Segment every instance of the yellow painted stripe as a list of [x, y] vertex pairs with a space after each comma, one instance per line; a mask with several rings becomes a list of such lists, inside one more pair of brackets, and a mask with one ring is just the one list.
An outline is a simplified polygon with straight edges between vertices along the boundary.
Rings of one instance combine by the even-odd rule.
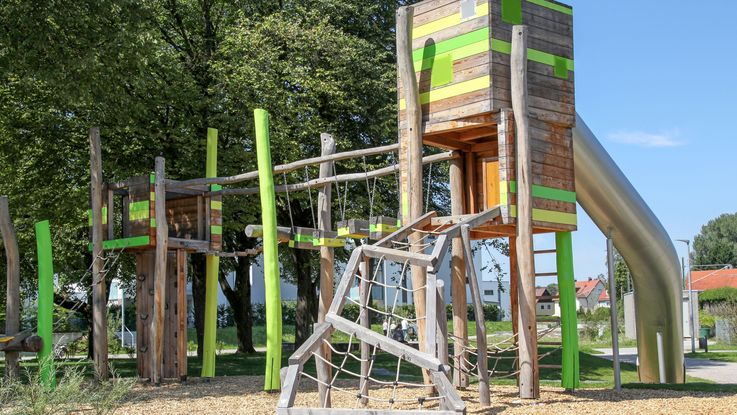
[[[532, 219], [535, 221], [539, 221], [562, 224], [577, 226], [577, 216], [576, 214], [546, 210], [533, 208]], [[510, 205], [510, 214], [513, 218], [517, 216], [517, 210], [516, 205]]]
[[[490, 88], [491, 82], [491, 78], [489, 74], [481, 77], [458, 83], [445, 87], [432, 90], [421, 94], [420, 99], [422, 105], [438, 101], [460, 95], [480, 90], [486, 88]], [[406, 109], [406, 102], [403, 98], [400, 102], [400, 110]]]
[[211, 200], [211, 209], [214, 210], [222, 210], [222, 201]]
[[150, 192], [150, 201], [155, 201], [155, 192], [151, 191], [153, 192]]
[[313, 246], [336, 247], [345, 247], [345, 239], [333, 238], [314, 238], [312, 242]]
[[462, 20], [460, 12], [454, 14], [446, 17], [441, 18], [413, 28], [413, 40], [417, 39], [442, 30], [452, 27], [461, 23], [464, 21], [470, 20], [484, 15], [488, 15], [489, 9], [488, 3], [484, 3], [476, 6], [476, 11], [475, 15], [466, 19]]

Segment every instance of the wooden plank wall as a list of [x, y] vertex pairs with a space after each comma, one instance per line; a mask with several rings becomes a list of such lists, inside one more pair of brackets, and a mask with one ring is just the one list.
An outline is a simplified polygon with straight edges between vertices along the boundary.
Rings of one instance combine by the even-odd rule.
[[[185, 379], [187, 374], [186, 354], [187, 350], [186, 333], [187, 304], [186, 289], [186, 254], [178, 256], [176, 251], [168, 252], [167, 268], [167, 280], [164, 321], [163, 378]], [[153, 315], [153, 300], [155, 256], [153, 251], [136, 252], [136, 297], [137, 365], [139, 378], [146, 379], [151, 377], [151, 367], [150, 369], [152, 346], [150, 332], [150, 327]]]
[[204, 216], [199, 219], [198, 214], [203, 210], [197, 205], [203, 201], [195, 195], [188, 197], [183, 197], [172, 199], [168, 199], [166, 203], [168, 228], [170, 237], [186, 239], [197, 239], [200, 220], [205, 220]]
[[[528, 61], [528, 87], [530, 111], [531, 117], [545, 120], [572, 127], [575, 120], [574, 71], [567, 71], [565, 77], [556, 76], [554, 66], [534, 61], [532, 55]], [[567, 60], [573, 61], [573, 22], [572, 15], [558, 11], [527, 1], [522, 1], [522, 19], [521, 24], [528, 25], [528, 48]], [[497, 47], [491, 50], [494, 109], [511, 108], [509, 53], [497, 51]], [[510, 43], [512, 24], [502, 18], [502, 0], [492, 0], [490, 10], [490, 17], [492, 29], [492, 42], [499, 41]]]
[[[418, 83], [420, 87], [423, 117], [425, 129], [432, 129], [432, 125], [491, 111], [491, 86], [488, 37], [489, 25], [488, 5], [487, 0], [476, 0], [476, 15], [466, 19], [461, 19], [459, 0], [431, 0], [415, 4], [413, 43], [413, 55]], [[438, 67], [451, 64], [452, 76], [449, 82], [432, 83], [433, 72], [438, 73], [444, 71]], [[404, 114], [401, 78], [398, 82], [399, 88], [400, 112], [400, 125], [404, 125]]]

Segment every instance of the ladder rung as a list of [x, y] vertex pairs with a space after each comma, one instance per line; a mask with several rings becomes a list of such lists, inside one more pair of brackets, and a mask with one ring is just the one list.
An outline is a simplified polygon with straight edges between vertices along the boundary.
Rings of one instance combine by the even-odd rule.
[[556, 276], [558, 275], [557, 272], [547, 272], [543, 273], [536, 273], [535, 276], [538, 277], [545, 277]]
[[537, 254], [546, 254], [557, 253], [557, 250], [555, 249], [548, 249], [544, 250], [536, 250], [532, 253]]
[[537, 345], [552, 346], [561, 346], [562, 344], [561, 342], [557, 342], [549, 341], [550, 342], [542, 341], [538, 341]]
[[562, 365], [552, 365], [544, 364], [540, 364], [537, 366], [541, 369], [562, 369]]

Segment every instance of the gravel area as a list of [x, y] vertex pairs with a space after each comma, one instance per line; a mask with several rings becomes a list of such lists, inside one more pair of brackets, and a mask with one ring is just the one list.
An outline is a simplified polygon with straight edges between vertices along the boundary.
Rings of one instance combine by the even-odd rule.
[[[491, 408], [479, 407], [477, 390], [460, 391], [467, 404], [467, 414], [613, 414], [737, 414], [737, 395], [723, 393], [687, 392], [656, 390], [625, 390], [618, 393], [608, 389], [585, 389], [569, 395], [559, 388], [543, 387], [540, 401], [523, 401], [518, 399], [516, 388], [508, 386], [493, 387]], [[127, 401], [115, 414], [274, 414], [278, 394], [262, 392], [262, 377], [223, 377], [207, 381], [196, 379], [183, 384], [171, 384], [157, 388], [149, 386], [136, 386]], [[314, 384], [304, 380], [297, 399], [297, 406], [316, 406], [317, 394]], [[355, 396], [335, 391], [333, 397], [335, 407], [355, 407]], [[400, 389], [397, 398], [410, 397], [418, 390]], [[388, 396], [389, 391], [371, 391], [372, 396]], [[401, 409], [418, 409], [416, 404]], [[355, 382], [341, 386], [355, 388]], [[376, 403], [374, 407], [384, 407]]]

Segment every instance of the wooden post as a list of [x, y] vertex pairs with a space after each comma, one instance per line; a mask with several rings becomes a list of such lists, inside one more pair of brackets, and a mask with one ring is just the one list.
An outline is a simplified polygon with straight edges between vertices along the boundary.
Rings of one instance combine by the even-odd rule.
[[[0, 198], [0, 231], [2, 238], [6, 255], [7, 289], [5, 335], [12, 336], [19, 332], [20, 324], [20, 271], [19, 266], [20, 262], [18, 245], [14, 226], [10, 215], [7, 195]], [[18, 379], [20, 374], [19, 357], [19, 353], [14, 351], [5, 351], [6, 370], [5, 375], [7, 379]]]
[[512, 30], [511, 75], [512, 105], [516, 124], [517, 198], [517, 235], [516, 248], [519, 276], [519, 305], [520, 309], [519, 320], [519, 354], [520, 370], [519, 379], [520, 397], [527, 399], [539, 399], [539, 374], [537, 354], [536, 301], [532, 215], [533, 203], [532, 199], [531, 156], [528, 105], [527, 74], [527, 26], [515, 25]]
[[[442, 280], [437, 280], [437, 321], [438, 328], [437, 333], [438, 357], [441, 363], [445, 365], [449, 365], [448, 334], [448, 329], [447, 325], [448, 321], [446, 308], [445, 293], [445, 282]], [[447, 373], [449, 380], [451, 379], [451, 374]]]
[[476, 158], [474, 153], [470, 152], [465, 152], [465, 186], [466, 190], [465, 194], [467, 198], [466, 202], [467, 204], [465, 213], [473, 214], [478, 212], [476, 196], [477, 192], [476, 183], [476, 172], [475, 168], [476, 164]]
[[[401, 203], [402, 223], [407, 224], [420, 217], [423, 212], [423, 184], [422, 155], [423, 151], [422, 130], [422, 111], [417, 81], [412, 56], [412, 41], [413, 11], [412, 7], [404, 6], [397, 9], [396, 39], [398, 67], [403, 86], [404, 97], [406, 104], [406, 116], [407, 126], [404, 131], [400, 131], [400, 161]], [[417, 289], [426, 285], [427, 275], [425, 267], [410, 266], [413, 288], [417, 290], [413, 294], [417, 319], [423, 319], [426, 314], [426, 296], [425, 289]], [[427, 327], [436, 323], [426, 320], [418, 325], [418, 338], [420, 350], [435, 354], [434, 350], [425, 349], [427, 343], [426, 336]], [[415, 233], [409, 236], [408, 240], [412, 244], [419, 240], [420, 236]], [[429, 372], [423, 370], [423, 377], [426, 383], [430, 383], [430, 377]], [[418, 252], [422, 249], [413, 246], [411, 252]]]
[[[334, 249], [323, 245], [320, 249], [320, 283], [318, 316], [317, 323], [325, 322], [325, 317], [333, 300], [334, 266]], [[327, 231], [331, 231], [331, 196], [332, 188], [331, 184], [327, 184], [318, 191], [318, 229]], [[316, 366], [318, 379], [322, 382], [318, 384], [320, 403], [326, 408], [331, 406], [330, 390], [324, 384], [330, 383], [332, 373], [331, 366], [327, 363], [317, 359]], [[325, 157], [334, 154], [336, 149], [335, 142], [332, 135], [323, 133], [321, 137], [321, 156]], [[325, 178], [332, 175], [332, 162], [327, 162], [320, 165], [319, 178]], [[327, 361], [331, 361], [331, 350], [328, 344], [323, 344], [321, 350], [322, 357]]]
[[462, 239], [464, 250], [466, 267], [474, 308], [476, 320], [476, 330], [478, 359], [477, 363], [479, 378], [479, 390], [480, 396], [479, 401], [482, 406], [490, 406], [490, 395], [488, 365], [487, 352], [487, 343], [485, 321], [480, 289], [473, 260], [471, 243], [470, 226], [464, 224], [461, 228]]
[[[453, 370], [453, 384], [457, 387], [468, 387], [470, 378], [460, 369], [464, 367], [466, 354], [464, 349], [468, 344], [468, 317], [466, 287], [466, 276], [461, 237], [452, 239], [451, 258], [451, 294], [453, 314], [454, 354], [453, 366], [457, 369]], [[451, 160], [449, 172], [450, 180], [451, 216], [461, 215], [465, 213], [464, 177], [463, 162], [461, 158]]]
[[[360, 310], [360, 322], [361, 326], [371, 329], [370, 319], [368, 306], [370, 297], [370, 285], [368, 281], [371, 277], [371, 259], [366, 256], [360, 266], [360, 274], [362, 278], [359, 285], [359, 300], [361, 305]], [[360, 394], [362, 395], [361, 402], [362, 405], [366, 405], [370, 402], [367, 397], [369, 392], [369, 385], [368, 378], [371, 365], [371, 357], [370, 344], [362, 340], [360, 344], [361, 364], [361, 369]]]
[[156, 248], [154, 278], [154, 297], [153, 318], [151, 328], [152, 361], [151, 368], [151, 382], [159, 386], [162, 379], [164, 331], [164, 309], [167, 269], [168, 229], [166, 218], [165, 162], [164, 157], [155, 157], [155, 209], [156, 231]]
[[93, 352], [96, 377], [100, 380], [108, 380], [108, 348], [106, 318], [107, 297], [106, 292], [106, 277], [104, 273], [103, 246], [104, 232], [102, 222], [103, 178], [100, 132], [98, 127], [92, 127], [89, 132], [90, 148], [91, 177], [92, 241], [92, 286], [93, 308]]
[[[510, 273], [510, 301], [511, 317], [513, 334], [518, 335], [519, 302], [518, 294], [519, 278], [519, 273], [517, 267], [516, 242], [516, 237], [510, 235], [509, 240], [509, 251]], [[518, 344], [518, 339], [515, 337], [514, 343]]]
[[179, 377], [181, 381], [186, 381], [187, 377], [187, 313], [188, 315], [186, 290], [187, 280], [187, 252], [181, 248], [176, 251], [177, 289], [177, 323], [178, 327], [177, 332], [177, 356]]

